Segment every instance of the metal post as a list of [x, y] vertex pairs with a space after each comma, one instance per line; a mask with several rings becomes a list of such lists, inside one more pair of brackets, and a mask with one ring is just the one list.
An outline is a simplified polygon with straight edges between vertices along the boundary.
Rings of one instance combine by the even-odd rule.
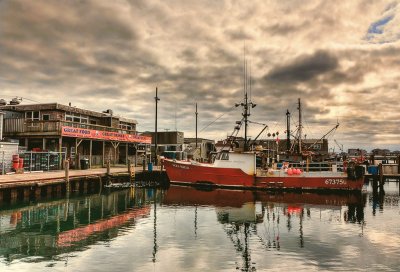
[[154, 162], [156, 166], [157, 164], [157, 157], [158, 141], [157, 124], [158, 114], [157, 110], [158, 106], [158, 102], [160, 99], [158, 97], [158, 89], [156, 86], [156, 95], [154, 99], [155, 99], [155, 147]]
[[198, 133], [197, 135], [198, 129], [198, 115], [197, 106], [197, 102], [196, 104], [196, 110], [195, 114], [196, 118], [195, 123], [196, 128], [195, 135], [196, 151], [197, 150], [198, 144]]
[[300, 98], [298, 98], [298, 102], [299, 118], [299, 124], [298, 135], [299, 133], [298, 137], [299, 149], [299, 153], [301, 156], [302, 150], [302, 138], [301, 140], [302, 136], [302, 115], [301, 102]]
[[2, 175], [6, 174], [5, 173], [5, 166], [4, 162], [5, 158], [5, 151], [2, 151]]
[[105, 141], [103, 141], [103, 145], [102, 156], [102, 165], [104, 168], [105, 164]]
[[136, 143], [135, 148], [135, 168], [137, 165], [137, 150], [138, 146]]
[[92, 140], [90, 140], [90, 146], [89, 150], [90, 148], [89, 155], [89, 169], [93, 168], [92, 167]]

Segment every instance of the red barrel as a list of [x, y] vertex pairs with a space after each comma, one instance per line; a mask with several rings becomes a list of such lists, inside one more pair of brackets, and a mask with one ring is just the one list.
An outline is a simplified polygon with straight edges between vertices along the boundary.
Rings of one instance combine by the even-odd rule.
[[23, 158], [19, 158], [19, 168], [24, 168], [24, 159]]
[[12, 166], [14, 170], [15, 168], [15, 170], [19, 168], [19, 155], [17, 154], [15, 155], [13, 155], [12, 158]]

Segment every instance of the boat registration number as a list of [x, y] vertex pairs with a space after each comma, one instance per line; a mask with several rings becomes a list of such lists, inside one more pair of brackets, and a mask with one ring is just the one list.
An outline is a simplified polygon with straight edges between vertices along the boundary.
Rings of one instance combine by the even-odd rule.
[[325, 182], [325, 184], [330, 185], [345, 185], [347, 184], [345, 180], [343, 179], [326, 179]]

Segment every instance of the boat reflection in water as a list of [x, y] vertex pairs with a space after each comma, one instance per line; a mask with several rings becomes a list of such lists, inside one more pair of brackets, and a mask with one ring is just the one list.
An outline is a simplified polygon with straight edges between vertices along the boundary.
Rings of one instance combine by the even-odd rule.
[[37, 203], [33, 205], [22, 207], [10, 207], [0, 209], [0, 252], [7, 262], [11, 262], [15, 259], [19, 259], [33, 256], [48, 259], [57, 254], [79, 250], [93, 244], [103, 241], [108, 241], [124, 233], [125, 229], [131, 229], [140, 218], [149, 217], [151, 209], [150, 202], [153, 198], [154, 191], [137, 190], [128, 190], [112, 192], [106, 195], [91, 195]]
[[[193, 187], [181, 186], [171, 186], [165, 194], [163, 201], [164, 205], [204, 206], [211, 206], [215, 207], [217, 218], [222, 225], [227, 236], [231, 241], [242, 263], [235, 263], [242, 271], [256, 271], [255, 261], [251, 259], [251, 249], [255, 245], [249, 245], [250, 241], [258, 243], [257, 247], [266, 250], [280, 250], [282, 245], [282, 233], [289, 233], [294, 225], [299, 226], [297, 238], [293, 247], [293, 241], [285, 239], [285, 247], [290, 248], [304, 247], [304, 237], [303, 222], [305, 218], [317, 215], [321, 217], [321, 213], [328, 214], [327, 220], [344, 221], [348, 223], [359, 223], [362, 227], [364, 223], [364, 216], [365, 196], [359, 192], [351, 192], [331, 194], [292, 192], [267, 192], [244, 190], [245, 191], [235, 190], [217, 189], [209, 191], [199, 190]], [[295, 224], [294, 220], [299, 220]]]

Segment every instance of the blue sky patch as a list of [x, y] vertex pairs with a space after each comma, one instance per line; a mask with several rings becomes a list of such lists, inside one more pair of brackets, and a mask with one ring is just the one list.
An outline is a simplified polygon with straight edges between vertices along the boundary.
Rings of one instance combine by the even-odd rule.
[[383, 34], [383, 27], [394, 18], [394, 15], [389, 15], [391, 16], [387, 16], [382, 19], [379, 20], [371, 24], [371, 25], [368, 30], [368, 33], [379, 34]]

